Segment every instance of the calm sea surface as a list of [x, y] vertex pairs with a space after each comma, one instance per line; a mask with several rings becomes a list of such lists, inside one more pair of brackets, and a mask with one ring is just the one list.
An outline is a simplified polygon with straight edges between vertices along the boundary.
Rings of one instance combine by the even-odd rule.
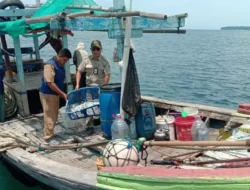
[[[200, 104], [211, 105], [220, 107], [236, 109], [238, 104], [244, 102], [250, 102], [250, 31], [231, 31], [197, 30], [188, 30], [186, 35], [166, 34], [146, 34], [141, 38], [133, 39], [136, 49], [136, 53], [134, 54], [138, 72], [142, 94], [165, 99]], [[79, 41], [84, 41], [86, 49], [89, 53], [90, 44], [92, 40], [99, 39], [103, 45], [103, 53], [111, 62], [112, 73], [111, 82], [120, 82], [120, 71], [117, 63], [112, 63], [113, 50], [116, 46], [116, 40], [108, 39], [107, 33], [95, 32], [75, 32], [74, 37], [69, 37], [69, 49], [73, 52]], [[11, 176], [4, 166], [0, 166], [0, 189], [5, 190], [17, 189], [22, 190], [42, 190], [38, 186], [30, 188], [22, 184]], [[49, 45], [41, 50], [41, 56], [45, 61], [55, 54]], [[32, 39], [22, 39], [22, 47], [32, 46]], [[12, 40], [8, 39], [10, 47], [14, 46]], [[45, 37], [40, 37], [39, 41], [42, 42]]]

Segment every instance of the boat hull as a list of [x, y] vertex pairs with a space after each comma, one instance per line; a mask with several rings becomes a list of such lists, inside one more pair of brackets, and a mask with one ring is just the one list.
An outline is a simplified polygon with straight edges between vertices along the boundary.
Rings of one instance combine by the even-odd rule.
[[250, 168], [224, 169], [219, 169], [215, 170], [207, 169], [173, 169], [146, 167], [131, 166], [133, 167], [113, 168], [103, 168], [98, 174], [97, 182], [98, 181], [97, 186], [110, 189], [118, 189], [123, 190], [127, 189], [132, 190], [137, 190], [141, 189], [146, 190], [200, 190], [200, 189], [205, 190], [226, 190], [250, 190]]

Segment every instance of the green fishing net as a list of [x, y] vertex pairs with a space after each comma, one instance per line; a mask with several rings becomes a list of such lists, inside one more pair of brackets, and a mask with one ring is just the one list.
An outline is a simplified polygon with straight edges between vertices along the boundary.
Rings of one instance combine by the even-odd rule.
[[[47, 16], [60, 13], [66, 9], [68, 5], [98, 5], [92, 0], [48, 0], [33, 14], [32, 18]], [[1, 22], [0, 25], [0, 31], [4, 32], [8, 32], [7, 33], [14, 38], [15, 38], [32, 30], [40, 29], [45, 27], [49, 24], [48, 22], [44, 22], [40, 23], [30, 24], [29, 27], [25, 24], [25, 20], [24, 19], [20, 19], [20, 20], [5, 22]], [[70, 9], [70, 12], [79, 12], [84, 10], [78, 9]]]

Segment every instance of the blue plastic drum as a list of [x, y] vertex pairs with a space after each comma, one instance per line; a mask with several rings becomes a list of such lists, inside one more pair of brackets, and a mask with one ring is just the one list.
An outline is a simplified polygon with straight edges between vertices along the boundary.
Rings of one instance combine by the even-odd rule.
[[120, 106], [121, 88], [121, 84], [119, 83], [113, 83], [115, 84], [110, 84], [101, 86], [100, 91], [99, 99], [100, 103], [100, 112], [101, 126], [104, 133], [104, 136], [109, 139], [111, 139], [112, 135], [111, 134], [111, 126], [113, 122], [116, 119], [112, 116], [120, 113]]

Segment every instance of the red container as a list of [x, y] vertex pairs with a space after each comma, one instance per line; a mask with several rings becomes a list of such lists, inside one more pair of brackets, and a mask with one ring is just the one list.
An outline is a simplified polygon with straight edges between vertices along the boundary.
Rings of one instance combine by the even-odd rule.
[[177, 140], [184, 141], [192, 141], [191, 127], [195, 120], [195, 117], [189, 116], [185, 117], [186, 118], [182, 117], [179, 117], [175, 118], [175, 122], [176, 132]]

